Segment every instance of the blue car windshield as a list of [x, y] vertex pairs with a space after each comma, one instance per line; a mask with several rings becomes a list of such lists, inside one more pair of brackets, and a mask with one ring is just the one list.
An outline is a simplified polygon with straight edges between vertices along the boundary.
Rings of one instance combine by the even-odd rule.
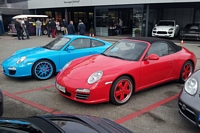
[[4, 119], [6, 120], [0, 120], [0, 133], [43, 133], [43, 131], [36, 126], [29, 122], [22, 120], [12, 120], [8, 119], [10, 120]]
[[143, 42], [136, 41], [130, 40], [121, 40], [119, 41], [113, 45], [103, 53], [101, 54], [109, 57], [110, 57], [126, 60], [134, 61], [138, 61], [140, 59], [148, 45], [147, 43]]
[[70, 38], [62, 37], [60, 37], [56, 39], [47, 44], [48, 45], [46, 45], [42, 47], [48, 49], [53, 50], [60, 50], [61, 49], [69, 42]]

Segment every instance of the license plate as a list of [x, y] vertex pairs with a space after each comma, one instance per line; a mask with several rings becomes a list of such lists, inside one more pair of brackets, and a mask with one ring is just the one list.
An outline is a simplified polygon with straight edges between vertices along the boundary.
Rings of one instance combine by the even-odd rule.
[[64, 93], [66, 92], [65, 87], [62, 86], [57, 83], [56, 84], [56, 88]]

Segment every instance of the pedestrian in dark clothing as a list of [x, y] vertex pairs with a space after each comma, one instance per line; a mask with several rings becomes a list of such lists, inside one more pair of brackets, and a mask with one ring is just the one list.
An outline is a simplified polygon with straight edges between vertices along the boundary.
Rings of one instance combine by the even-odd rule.
[[56, 28], [56, 24], [54, 20], [55, 19], [52, 19], [51, 24], [52, 36], [52, 38], [55, 38]]
[[23, 41], [24, 39], [22, 34], [23, 30], [23, 29], [21, 24], [19, 20], [17, 19], [16, 18], [15, 27], [17, 31], [18, 40], [20, 40], [22, 39], [20, 38], [21, 36]]
[[120, 31], [120, 26], [118, 22], [116, 25], [116, 34], [119, 35]]
[[86, 27], [84, 23], [80, 20], [79, 19], [78, 30], [78, 31], [80, 35], [84, 35], [85, 33]]
[[70, 23], [67, 28], [68, 28], [68, 34], [70, 35], [74, 35], [75, 33], [75, 28], [73, 24], [73, 21], [70, 21]]
[[46, 23], [47, 33], [48, 37], [50, 37], [51, 29], [51, 19], [47, 19]]
[[67, 31], [68, 26], [68, 22], [64, 19], [63, 18], [62, 24], [63, 24], [61, 28], [61, 29], [63, 33], [63, 35], [68, 34], [68, 29]]
[[28, 39], [30, 39], [29, 35], [29, 31], [30, 27], [29, 22], [27, 18], [24, 18], [24, 23], [25, 23], [24, 27], [27, 38]]

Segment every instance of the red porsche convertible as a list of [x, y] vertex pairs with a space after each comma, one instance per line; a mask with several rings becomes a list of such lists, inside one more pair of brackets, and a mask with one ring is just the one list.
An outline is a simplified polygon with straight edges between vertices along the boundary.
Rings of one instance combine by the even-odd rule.
[[110, 47], [102, 54], [88, 56], [76, 59], [66, 64], [61, 72], [57, 74], [56, 81], [56, 88], [59, 90], [60, 94], [67, 98], [80, 102], [87, 103], [96, 103], [107, 102], [109, 101], [114, 104], [119, 105], [126, 103], [130, 98], [132, 94], [138, 91], [170, 81], [174, 80], [178, 80], [180, 83], [184, 83], [188, 77], [192, 74], [195, 69], [196, 64], [197, 60], [194, 54], [187, 49], [183, 47], [179, 46], [172, 42], [173, 41], [158, 38], [144, 37], [137, 38], [122, 39]]

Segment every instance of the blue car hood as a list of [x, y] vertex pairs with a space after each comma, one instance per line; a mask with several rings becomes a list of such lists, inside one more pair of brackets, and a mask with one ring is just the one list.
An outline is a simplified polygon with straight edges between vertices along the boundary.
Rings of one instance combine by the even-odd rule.
[[23, 56], [27, 56], [33, 54], [38, 54], [42, 52], [50, 51], [50, 50], [40, 47], [32, 47], [34, 48], [30, 48], [22, 49], [17, 51], [12, 55], [17, 56], [21, 56], [22, 57]]
[[41, 53], [47, 52], [48, 51], [52, 51], [41, 47], [35, 47], [33, 48], [29, 48], [23, 49], [16, 51], [13, 55], [9, 57], [5, 60], [4, 59], [3, 63], [7, 62], [12, 63], [10, 62], [15, 62], [22, 57], [25, 56], [37, 55], [37, 56]]

